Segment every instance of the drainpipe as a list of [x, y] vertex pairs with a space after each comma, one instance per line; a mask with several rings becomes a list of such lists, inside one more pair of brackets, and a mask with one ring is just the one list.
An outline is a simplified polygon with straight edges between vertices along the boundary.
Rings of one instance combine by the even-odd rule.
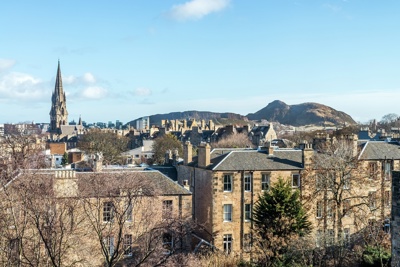
[[[241, 182], [241, 190], [240, 195], [241, 193], [240, 200], [240, 247], [241, 251], [243, 250], [243, 246], [244, 228], [244, 178], [245, 172], [243, 169], [241, 172], [240, 170]], [[242, 259], [242, 251], [240, 255]]]

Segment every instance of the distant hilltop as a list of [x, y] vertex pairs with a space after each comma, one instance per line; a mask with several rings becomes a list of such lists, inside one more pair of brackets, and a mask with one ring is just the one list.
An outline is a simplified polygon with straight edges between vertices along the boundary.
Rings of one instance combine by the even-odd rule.
[[281, 123], [295, 126], [314, 125], [351, 125], [356, 123], [351, 116], [341, 111], [338, 111], [332, 108], [322, 104], [309, 102], [295, 105], [289, 105], [279, 100], [275, 100], [262, 109], [254, 113], [248, 114], [247, 117], [250, 120], [260, 120], [264, 119], [270, 121], [275, 121]]
[[[225, 112], [226, 113], [221, 113], [205, 111], [194, 111], [174, 112], [163, 114], [158, 114], [149, 116], [150, 118], [151, 125], [160, 125], [162, 120], [172, 120], [195, 119], [196, 121], [205, 120], [212, 120], [217, 124], [225, 125], [230, 124], [245, 124], [251, 121], [257, 121], [266, 120], [272, 122], [278, 122], [282, 124], [295, 126], [316, 125], [324, 125], [328, 126], [341, 125], [351, 125], [356, 123], [351, 116], [341, 111], [338, 111], [332, 108], [322, 104], [309, 102], [295, 105], [289, 105], [279, 100], [275, 100], [267, 105], [267, 106], [254, 113], [251, 113], [246, 116], [238, 114]], [[126, 123], [132, 126], [135, 126], [135, 120]]]

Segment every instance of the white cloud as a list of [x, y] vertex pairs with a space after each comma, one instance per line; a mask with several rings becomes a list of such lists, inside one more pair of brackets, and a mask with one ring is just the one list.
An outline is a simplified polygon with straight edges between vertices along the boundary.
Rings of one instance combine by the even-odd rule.
[[152, 94], [152, 91], [150, 89], [146, 88], [144, 88], [140, 87], [140, 88], [135, 89], [133, 93], [134, 95], [139, 96], [148, 96]]
[[77, 81], [77, 77], [73, 76], [74, 75], [70, 75], [68, 76], [63, 76], [62, 78], [63, 84], [73, 84]]
[[104, 88], [97, 86], [90, 86], [92, 87], [88, 87], [81, 91], [80, 95], [85, 98], [92, 99], [100, 99], [105, 97], [108, 95], [108, 91]]
[[229, 4], [231, 0], [191, 0], [191, 1], [178, 5], [173, 6], [169, 13], [171, 17], [177, 20], [197, 20], [211, 13], [217, 12], [222, 10], [226, 8]]
[[86, 73], [85, 73], [81, 76], [73, 76], [75, 75], [63, 76], [62, 79], [64, 84], [75, 85], [80, 85], [91, 84], [96, 83], [97, 80], [93, 74], [89, 72], [88, 72]]
[[95, 83], [96, 81], [96, 80], [93, 74], [89, 73], [85, 73], [83, 76], [83, 80], [88, 83]]
[[0, 57], [0, 72], [1, 72], [12, 67], [14, 64], [15, 66], [15, 60], [7, 59], [1, 59]]
[[41, 99], [48, 95], [45, 89], [46, 88], [45, 83], [38, 79], [28, 74], [13, 72], [7, 74], [0, 77], [0, 99], [11, 100], [24, 100]]

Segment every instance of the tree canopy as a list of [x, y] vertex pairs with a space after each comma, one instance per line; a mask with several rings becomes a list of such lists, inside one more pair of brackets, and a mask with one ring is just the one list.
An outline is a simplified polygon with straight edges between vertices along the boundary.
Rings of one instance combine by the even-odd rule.
[[290, 184], [279, 177], [278, 182], [271, 186], [270, 190], [264, 192], [255, 204], [253, 212], [253, 220], [255, 228], [255, 234], [256, 246], [260, 253], [259, 261], [267, 266], [282, 260], [287, 249], [291, 243], [296, 241], [300, 237], [307, 235], [311, 230], [311, 224], [301, 202], [298, 190], [293, 190]]
[[223, 138], [217, 142], [212, 144], [212, 147], [217, 148], [240, 148], [253, 147], [253, 145], [249, 138], [247, 134], [243, 133], [239, 133], [241, 134], [231, 134]]
[[163, 164], [165, 159], [165, 154], [168, 150], [173, 151], [177, 150], [178, 154], [178, 155], [182, 155], [183, 151], [182, 144], [174, 135], [170, 134], [164, 134], [154, 140], [153, 147], [154, 157], [154, 161], [159, 164]]
[[121, 153], [127, 150], [129, 139], [123, 136], [119, 136], [115, 133], [111, 132], [105, 132], [97, 129], [93, 130], [82, 136], [78, 143], [78, 147], [87, 153], [92, 154], [101, 153], [103, 156], [103, 160], [105, 164], [114, 164], [121, 163], [122, 158]]

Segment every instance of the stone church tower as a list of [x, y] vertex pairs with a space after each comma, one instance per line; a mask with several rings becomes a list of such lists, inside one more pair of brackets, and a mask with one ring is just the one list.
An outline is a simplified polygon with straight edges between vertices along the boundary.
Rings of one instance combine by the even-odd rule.
[[50, 114], [49, 112], [50, 118], [50, 124], [49, 131], [55, 133], [60, 133], [60, 129], [62, 125], [68, 125], [68, 114], [66, 104], [66, 100], [65, 93], [63, 90], [61, 72], [60, 67], [60, 63], [58, 60], [58, 66], [54, 92], [53, 92], [52, 96], [52, 104]]

